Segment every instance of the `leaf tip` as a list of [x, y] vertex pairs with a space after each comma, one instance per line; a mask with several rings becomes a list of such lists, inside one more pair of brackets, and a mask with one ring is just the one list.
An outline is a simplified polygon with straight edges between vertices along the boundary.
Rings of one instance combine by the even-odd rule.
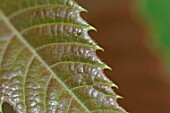
[[89, 11], [85, 9], [86, 8], [80, 7], [80, 11], [83, 12], [87, 13]]
[[119, 99], [123, 99], [123, 97], [119, 95], [116, 95], [116, 98]]
[[89, 30], [93, 30], [93, 31], [97, 32], [97, 29], [94, 27], [90, 25], [89, 28]]
[[104, 49], [101, 47], [97, 45], [96, 44], [96, 49], [99, 50], [103, 51], [104, 53]]
[[113, 83], [112, 86], [113, 87], [117, 89], [119, 89], [118, 85], [117, 85]]
[[112, 68], [107, 65], [105, 65], [104, 68], [107, 69], [111, 70], [112, 72]]

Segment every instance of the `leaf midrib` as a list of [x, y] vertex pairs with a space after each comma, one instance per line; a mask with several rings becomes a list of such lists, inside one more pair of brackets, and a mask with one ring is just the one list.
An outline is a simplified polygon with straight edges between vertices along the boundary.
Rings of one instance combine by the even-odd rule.
[[[19, 32], [12, 24], [7, 17], [2, 11], [1, 9], [0, 11], [0, 15], [2, 19], [7, 26], [14, 34], [15, 35], [16, 35], [19, 40], [28, 48], [37, 59], [41, 62], [52, 75], [52, 77], [53, 75], [55, 79], [56, 78], [59, 83], [68, 91], [70, 95], [72, 95], [75, 100], [89, 113], [91, 113], [89, 109], [82, 103], [70, 89], [64, 84], [60, 78], [58, 78], [58, 77], [53, 71], [43, 60], [37, 53], [23, 37]], [[55, 75], [57, 76], [54, 76]]]

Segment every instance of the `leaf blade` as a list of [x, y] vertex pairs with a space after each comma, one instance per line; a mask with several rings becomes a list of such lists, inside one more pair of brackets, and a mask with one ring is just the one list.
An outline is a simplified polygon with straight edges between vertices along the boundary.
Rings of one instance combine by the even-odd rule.
[[[84, 88], [78, 87], [77, 86], [76, 91], [73, 91], [70, 87], [73, 82], [73, 88], [74, 86], [77, 81], [73, 81], [75, 77], [75, 80], [81, 80], [80, 83], [90, 84], [94, 82], [90, 82], [89, 80], [97, 79], [97, 75], [100, 76], [98, 80], [100, 80], [104, 79], [106, 81], [110, 81], [107, 79], [108, 78], [103, 76], [103, 71], [98, 67], [101, 67], [97, 65], [92, 61], [96, 61], [100, 64], [102, 64], [102, 62], [98, 60], [96, 54], [86, 53], [86, 51], [90, 52], [93, 50], [85, 50], [81, 48], [85, 46], [83, 45], [79, 46], [81, 47], [76, 47], [80, 53], [79, 53], [77, 58], [70, 57], [73, 58], [76, 62], [78, 57], [82, 57], [82, 59], [77, 65], [75, 62], [69, 62], [69, 65], [63, 64], [58, 67], [58, 69], [57, 70], [55, 66], [56, 72], [49, 66], [49, 63], [45, 62], [45, 59], [49, 59], [54, 57], [44, 58], [42, 57], [46, 55], [43, 55], [39, 54], [33, 47], [23, 36], [15, 27], [8, 18], [1, 10], [0, 13], [2, 19], [15, 35], [18, 40], [29, 50], [26, 51], [30, 51], [36, 59], [34, 59], [34, 66], [32, 63], [33, 68], [29, 68], [29, 75], [27, 75], [26, 84], [27, 90], [30, 90], [29, 87], [35, 88], [31, 85], [35, 85], [39, 90], [43, 90], [39, 96], [39, 98], [44, 98], [44, 96], [49, 94], [43, 94], [44, 90], [38, 86], [40, 81], [40, 83], [45, 82], [45, 78], [48, 79], [51, 74], [53, 80], [57, 82], [57, 83], [61, 85], [60, 89], [64, 88], [64, 91], [61, 92], [62, 95], [59, 95], [58, 97], [62, 104], [60, 105], [65, 105], [65, 103], [75, 103], [68, 106], [73, 109], [71, 110], [66, 110], [71, 112], [72, 110], [74, 111], [77, 107], [76, 112], [78, 110], [91, 113], [90, 112], [103, 106], [102, 110], [106, 109], [110, 109], [111, 113], [111, 109], [116, 112], [116, 111], [125, 112], [122, 108], [119, 107], [114, 99], [108, 95], [106, 95], [108, 89], [111, 89], [111, 87], [116, 85], [111, 84], [113, 85], [102, 84], [105, 82], [101, 81], [100, 81], [96, 87], [99, 89], [94, 89], [94, 84], [92, 84], [92, 87], [84, 86], [82, 87]], [[26, 97], [26, 102], [30, 102], [32, 103], [26, 103], [27, 107], [27, 112], [35, 112], [34, 110], [39, 108], [32, 109], [31, 107], [37, 104], [33, 101], [36, 99], [27, 98]], [[59, 73], [61, 72], [65, 73], [66, 77], [68, 75], [77, 75], [75, 76], [71, 76], [68, 83], [62, 81], [66, 79], [61, 79], [62, 75], [57, 75], [57, 73]], [[42, 112], [52, 106], [46, 106], [44, 102], [44, 105], [40, 105], [42, 106], [41, 112]], [[87, 62], [96, 66], [96, 68], [87, 65], [83, 59], [87, 59], [90, 58]], [[56, 92], [57, 87], [53, 88], [54, 94], [58, 94], [57, 90]], [[57, 105], [53, 107], [50, 109], [56, 110], [61, 108], [57, 108], [56, 109]], [[52, 97], [48, 96], [50, 101], [48, 104], [53, 101]], [[62, 46], [71, 49], [69, 48], [72, 48], [67, 45], [66, 46]], [[35, 80], [39, 83], [35, 83], [31, 80]], [[68, 101], [64, 101], [64, 97], [66, 97]], [[85, 76], [84, 77], [83, 72], [87, 72]], [[103, 68], [106, 68], [105, 64], [103, 64]], [[115, 93], [110, 91], [111, 95]], [[70, 55], [72, 51], [71, 51], [67, 54]], [[27, 96], [29, 95], [28, 94], [32, 92], [27, 92]], [[86, 64], [80, 64], [82, 60], [82, 62]], [[118, 97], [114, 96], [112, 96], [116, 99]], [[60, 70], [60, 67], [62, 67], [63, 70]], [[36, 72], [40, 74], [35, 75]], [[47, 86], [43, 86], [47, 88], [46, 90], [48, 90]], [[57, 97], [55, 100], [57, 104]], [[42, 99], [38, 99], [43, 101], [45, 100]], [[84, 100], [84, 97], [86, 97], [86, 100]], [[50, 91], [46, 93], [51, 93]], [[90, 78], [90, 77], [94, 77], [95, 78]], [[42, 52], [43, 54], [43, 50], [41, 50]], [[52, 86], [50, 87], [54, 87], [56, 86]], [[92, 53], [95, 53], [95, 49], [94, 52]], [[76, 53], [72, 54], [75, 55]], [[70, 60], [66, 60], [71, 61], [71, 58]], [[51, 85], [54, 85], [54, 81], [53, 84]], [[33, 98], [32, 95], [30, 96]], [[50, 103], [52, 104], [56, 103], [54, 102], [55, 103]], [[52, 100], [50, 100], [51, 97]], [[47, 51], [49, 50], [48, 48]], [[61, 50], [63, 49], [58, 49]], [[47, 55], [48, 56], [51, 54]], [[50, 74], [47, 73], [52, 73]], [[37, 78], [42, 78], [40, 79]], [[89, 98], [90, 100], [87, 99]], [[94, 105], [92, 104], [95, 103]], [[99, 105], [96, 104], [101, 104]]]

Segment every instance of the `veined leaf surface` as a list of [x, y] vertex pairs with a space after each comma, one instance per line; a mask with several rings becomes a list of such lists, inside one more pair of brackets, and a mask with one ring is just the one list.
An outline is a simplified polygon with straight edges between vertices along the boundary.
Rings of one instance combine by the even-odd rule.
[[88, 35], [88, 31], [95, 29], [80, 17], [80, 12], [85, 11], [85, 10], [72, 0], [0, 0], [0, 104], [7, 102], [19, 113], [124, 113], [125, 111], [117, 104], [117, 100], [121, 96], [116, 95], [112, 89], [112, 87], [117, 87], [103, 74], [103, 69], [108, 68], [96, 55], [96, 50], [101, 49]]

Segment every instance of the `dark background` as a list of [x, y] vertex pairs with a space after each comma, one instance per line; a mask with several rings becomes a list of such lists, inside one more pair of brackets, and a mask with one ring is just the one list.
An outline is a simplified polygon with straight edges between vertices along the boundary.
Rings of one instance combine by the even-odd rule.
[[142, 18], [135, 0], [77, 0], [79, 4], [88, 10], [88, 14], [83, 13], [82, 16], [92, 25], [98, 29], [98, 32], [90, 32], [92, 38], [96, 40], [105, 50], [105, 52], [98, 52], [98, 54], [107, 64], [113, 68], [113, 71], [106, 70], [106, 75], [114, 82], [119, 85], [119, 90], [116, 90], [116, 92], [124, 97], [124, 99], [119, 101], [120, 105], [124, 107], [124, 108], [131, 113], [170, 113], [170, 75], [168, 75], [164, 65], [163, 61], [159, 52], [154, 49], [154, 45], [150, 37], [147, 21], [147, 19]]

